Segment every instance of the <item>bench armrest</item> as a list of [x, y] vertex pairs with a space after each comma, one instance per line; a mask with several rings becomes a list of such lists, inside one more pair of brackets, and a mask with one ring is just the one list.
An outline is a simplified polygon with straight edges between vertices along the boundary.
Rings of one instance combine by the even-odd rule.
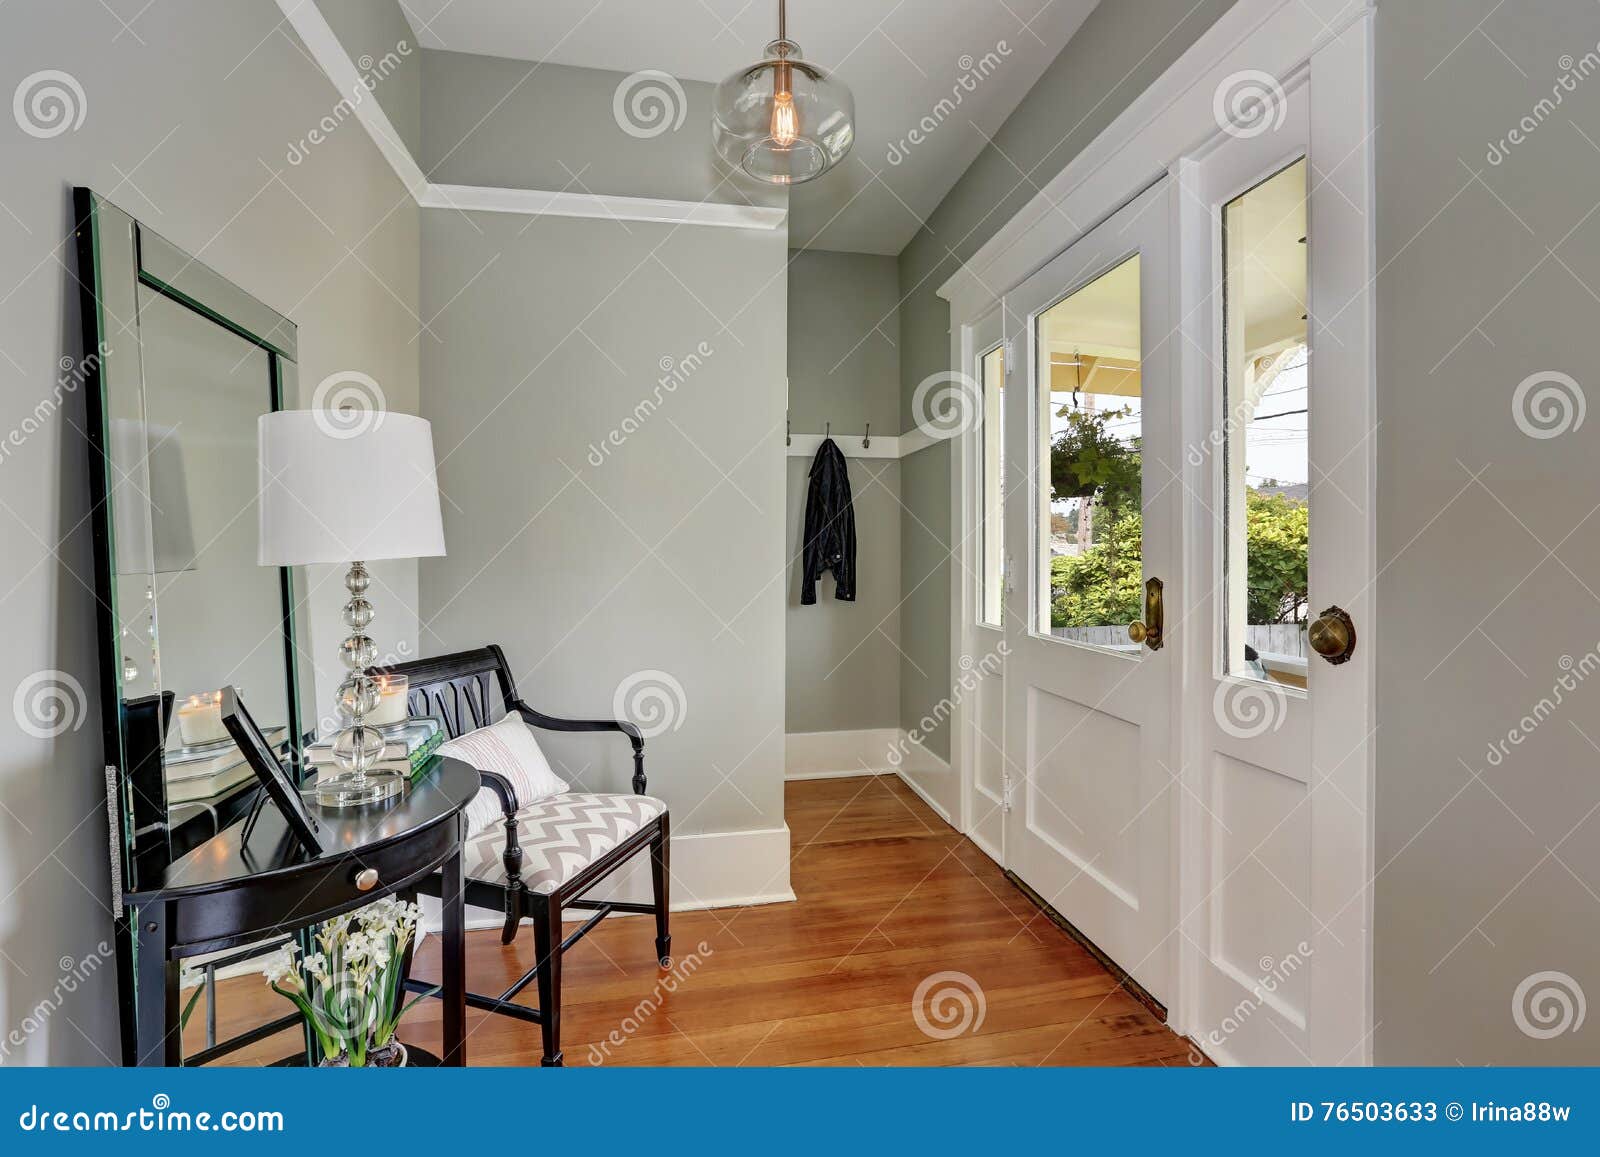
[[644, 769], [644, 739], [638, 727], [631, 722], [615, 720], [583, 720], [565, 719], [546, 715], [532, 708], [519, 698], [509, 704], [530, 726], [546, 730], [565, 732], [619, 732], [627, 737], [633, 750], [634, 770], [632, 785], [635, 794], [645, 794], [647, 785]]

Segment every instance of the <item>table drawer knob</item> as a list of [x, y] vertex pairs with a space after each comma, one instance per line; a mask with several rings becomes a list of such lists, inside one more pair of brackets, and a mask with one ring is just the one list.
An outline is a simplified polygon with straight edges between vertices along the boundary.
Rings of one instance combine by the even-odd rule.
[[373, 868], [367, 868], [358, 872], [355, 877], [355, 884], [358, 890], [364, 892], [372, 890], [379, 882], [379, 876], [377, 870]]

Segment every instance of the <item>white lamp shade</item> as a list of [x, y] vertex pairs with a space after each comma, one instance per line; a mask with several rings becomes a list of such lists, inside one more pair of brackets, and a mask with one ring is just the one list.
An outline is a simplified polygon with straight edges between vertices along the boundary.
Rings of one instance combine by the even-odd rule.
[[261, 415], [258, 421], [260, 564], [288, 566], [445, 555], [430, 422], [414, 416], [387, 412], [371, 415], [370, 427], [356, 431], [343, 428], [324, 411], [280, 411]]

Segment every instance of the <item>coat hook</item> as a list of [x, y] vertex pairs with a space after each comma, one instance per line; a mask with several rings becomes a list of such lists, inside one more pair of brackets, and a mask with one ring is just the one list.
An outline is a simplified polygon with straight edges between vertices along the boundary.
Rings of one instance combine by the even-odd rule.
[[870, 448], [870, 423], [866, 423], [865, 431], [862, 442], [863, 449], [867, 449]]
[[825, 438], [831, 438], [831, 422], [827, 422], [825, 425]]

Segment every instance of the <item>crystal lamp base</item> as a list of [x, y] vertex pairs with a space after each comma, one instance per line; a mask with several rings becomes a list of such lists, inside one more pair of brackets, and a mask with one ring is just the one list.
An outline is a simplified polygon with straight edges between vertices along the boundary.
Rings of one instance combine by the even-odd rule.
[[351, 807], [383, 801], [400, 794], [404, 790], [407, 778], [396, 770], [378, 769], [361, 772], [342, 772], [319, 778], [312, 789], [318, 805], [330, 807]]

